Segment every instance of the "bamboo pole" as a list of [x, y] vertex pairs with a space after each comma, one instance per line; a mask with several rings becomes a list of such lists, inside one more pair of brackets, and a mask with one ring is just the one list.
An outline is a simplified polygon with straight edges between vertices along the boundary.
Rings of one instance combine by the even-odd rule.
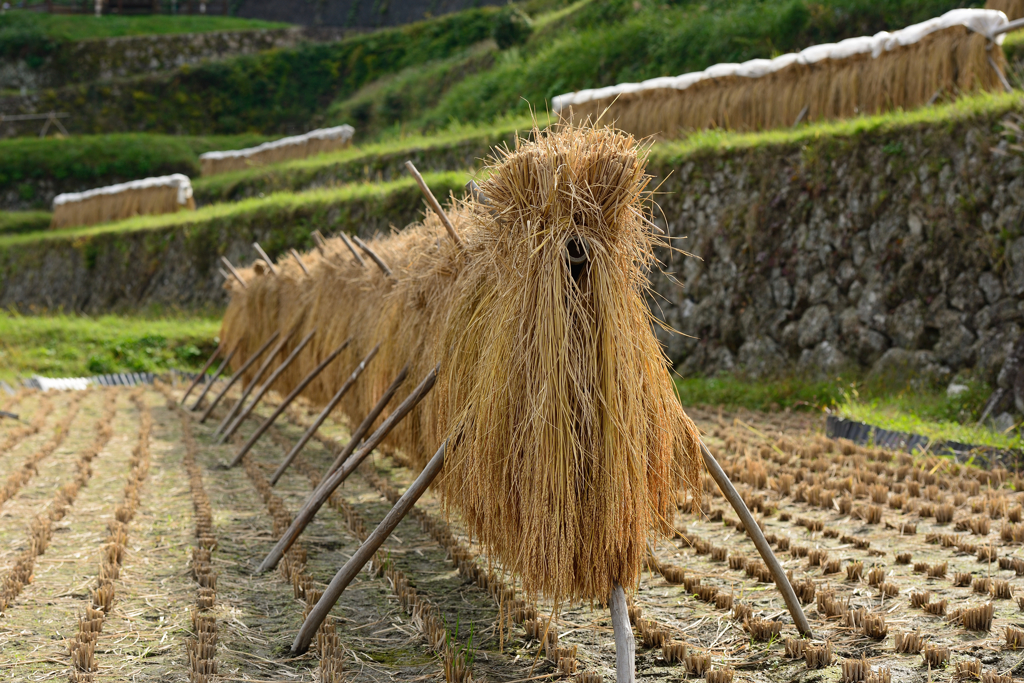
[[313, 328], [300, 342], [284, 361], [273, 371], [269, 377], [261, 386], [250, 404], [241, 410], [233, 421], [220, 436], [219, 443], [224, 443], [238, 428], [252, 411], [274, 383], [306, 346], [316, 332], [316, 328]]
[[280, 335], [280, 331], [276, 331], [271, 337], [266, 340], [263, 344], [243, 365], [231, 378], [227, 384], [215, 398], [199, 420], [200, 423], [204, 423], [208, 418], [216, 406], [238, 379], [242, 377], [244, 373], [263, 353], [272, 342]]
[[276, 409], [253, 434], [241, 448], [229, 466], [233, 467], [238, 464], [242, 458], [288, 406], [308, 385], [326, 367], [351, 343], [351, 337], [340, 345], [309, 373], [292, 391]]
[[360, 265], [365, 268], [366, 266], [365, 262], [356, 250], [354, 246], [347, 236], [343, 231], [337, 234], [355, 258]]
[[306, 652], [313, 637], [336, 603], [347, 586], [363, 567], [373, 556], [441, 471], [443, 465], [447, 442], [444, 442], [423, 470], [381, 522], [354, 554], [339, 570], [300, 628], [292, 646], [292, 651], [297, 654]]
[[436, 366], [420, 384], [396, 409], [371, 436], [362, 447], [347, 460], [344, 465], [323, 481], [309, 496], [289, 527], [262, 562], [257, 571], [261, 573], [274, 568], [323, 505], [346, 478], [377, 446], [404, 417], [419, 403], [434, 386], [438, 369]]
[[635, 683], [635, 641], [628, 615], [628, 606], [622, 585], [615, 583], [612, 590], [609, 602], [615, 642], [616, 672], [616, 683]]
[[218, 345], [205, 364], [202, 369], [195, 377], [180, 400], [179, 405], [184, 405], [185, 401], [195, 387], [196, 387], [200, 380], [205, 378], [205, 375], [215, 360], [220, 354], [223, 347], [223, 343]]
[[235, 278], [243, 288], [243, 289], [247, 289], [247, 285], [243, 278], [242, 278], [240, 274], [226, 257], [222, 255], [220, 258], [222, 262], [228, 269], [228, 270]]
[[291, 248], [290, 252], [306, 276], [310, 273], [302, 261], [300, 255], [295, 248]]
[[327, 479], [343, 464], [363, 439], [408, 376], [409, 365], [406, 365], [353, 433], [345, 447], [340, 450], [322, 478]]
[[268, 356], [262, 361], [253, 378], [243, 391], [239, 399], [214, 431], [213, 435], [216, 436], [226, 427], [243, 405], [252, 391], [256, 386], [275, 358], [297, 329], [297, 327], [293, 327], [286, 335], [281, 338], [270, 352]]
[[277, 269], [273, 262], [259, 244], [258, 242], [254, 242], [252, 246], [253, 246], [262, 259], [266, 262], [272, 274], [276, 276], [278, 273]]
[[334, 409], [341, 398], [345, 395], [375, 356], [381, 345], [377, 344], [356, 368], [345, 382], [286, 456], [273, 475], [270, 480], [270, 485], [274, 486], [298, 454]]
[[314, 230], [311, 234], [313, 240], [321, 256], [322, 257], [326, 256], [325, 249], [325, 241], [322, 234], [319, 230]]
[[352, 239], [376, 264], [387, 276], [394, 276], [391, 270], [387, 265], [376, 253], [373, 249], [366, 244], [357, 236], [353, 235]]
[[414, 178], [426, 198], [428, 204], [439, 217], [451, 238], [460, 249], [465, 249], [465, 246], [454, 226], [412, 162], [408, 159], [405, 163], [406, 168]]
[[218, 367], [210, 381], [206, 385], [193, 405], [189, 410], [193, 412], [198, 409], [202, 401], [218, 379], [219, 379], [224, 370], [230, 362], [237, 351], [238, 346], [237, 344]]
[[806, 637], [813, 638], [813, 632], [785, 572], [772, 551], [761, 530], [726, 474], [702, 440], [701, 447], [706, 467], [742, 521], [747, 533], [752, 539], [759, 553], [771, 572], [799, 632]]

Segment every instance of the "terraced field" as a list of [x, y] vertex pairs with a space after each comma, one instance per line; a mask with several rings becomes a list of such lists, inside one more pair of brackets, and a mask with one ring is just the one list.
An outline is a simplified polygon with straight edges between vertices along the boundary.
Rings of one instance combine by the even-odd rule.
[[[0, 404], [23, 418], [0, 422], [0, 666], [9, 680], [310, 681], [541, 680], [573, 677], [582, 681], [614, 680], [614, 648], [608, 611], [596, 605], [554, 605], [518, 594], [515, 582], [484, 558], [430, 491], [343, 595], [309, 653], [295, 657], [288, 648], [311, 603], [414, 478], [399, 452], [379, 451], [336, 494], [274, 573], [256, 574], [256, 568], [349, 435], [343, 420], [329, 420], [274, 487], [269, 480], [280, 461], [317, 415], [314, 406], [292, 404], [236, 469], [225, 466], [276, 405], [271, 399], [223, 446], [210, 437], [227, 410], [219, 405], [207, 422], [178, 405], [183, 386], [59, 393], [25, 392]], [[649, 570], [631, 600], [640, 680], [703, 678], [711, 681], [1010, 680], [1024, 660], [1014, 647], [1024, 647], [1024, 516], [1017, 475], [830, 441], [821, 436], [822, 418], [805, 414], [726, 413], [695, 408], [691, 413], [764, 528], [805, 604], [816, 639], [800, 639], [751, 542], [736, 527], [736, 516], [708, 481], [700, 515], [691, 513], [691, 500], [680, 500], [676, 537], [653, 543]]]

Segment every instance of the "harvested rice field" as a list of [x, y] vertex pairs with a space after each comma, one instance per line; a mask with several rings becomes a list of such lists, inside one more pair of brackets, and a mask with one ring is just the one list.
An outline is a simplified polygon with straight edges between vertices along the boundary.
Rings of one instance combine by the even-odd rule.
[[[607, 608], [585, 605], [554, 607], [520, 596], [513, 581], [485, 559], [429, 490], [368, 567], [350, 584], [308, 653], [293, 657], [289, 646], [312, 602], [415, 477], [397, 452], [378, 452], [337, 491], [275, 571], [257, 575], [256, 569], [348, 436], [347, 425], [329, 419], [274, 487], [271, 474], [318, 413], [311, 406], [292, 404], [236, 468], [225, 466], [276, 405], [268, 399], [224, 445], [211, 436], [228, 411], [219, 405], [206, 422], [177, 404], [184, 387], [156, 386], [57, 393], [23, 392], [0, 403], [22, 419], [0, 421], [0, 681], [436, 681], [614, 680], [614, 642]], [[1024, 673], [1024, 502], [1019, 476], [824, 439], [823, 418], [816, 415], [691, 409], [690, 413], [762, 526], [797, 590], [816, 637], [800, 639], [783, 602], [730, 506], [707, 479], [701, 515], [692, 514], [690, 500], [679, 500], [675, 538], [658, 540], [629, 610], [637, 645], [637, 675], [640, 680], [777, 681], [1008, 681]]]

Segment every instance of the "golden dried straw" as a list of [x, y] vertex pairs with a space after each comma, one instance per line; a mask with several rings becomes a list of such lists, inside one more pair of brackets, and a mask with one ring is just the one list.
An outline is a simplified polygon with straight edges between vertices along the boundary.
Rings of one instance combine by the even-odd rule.
[[983, 36], [960, 25], [931, 33], [916, 43], [885, 52], [875, 59], [869, 53], [842, 59], [827, 59], [811, 64], [794, 64], [759, 78], [733, 76], [703, 80], [684, 90], [661, 88], [625, 93], [567, 107], [562, 115], [579, 120], [589, 117], [610, 123], [637, 136], [656, 136], [669, 139], [681, 137], [688, 131], [716, 128], [747, 131], [793, 126], [807, 106], [801, 121], [831, 120], [918, 107], [929, 103], [937, 93], [949, 95], [979, 91], [1002, 91], [1002, 81], [989, 59], [1005, 74], [1006, 60], [1002, 50]]
[[[234, 363], [241, 363], [273, 330], [319, 326], [314, 353], [304, 353], [278, 381], [277, 391], [289, 391], [339, 340], [353, 336], [344, 361], [333, 365], [311, 384], [306, 396], [323, 404], [354, 366], [379, 341], [379, 355], [341, 405], [352, 419], [361, 420], [404, 364], [419, 379], [440, 362], [438, 385], [389, 439], [421, 468], [445, 438], [450, 446], [438, 487], [449, 510], [458, 513], [490, 554], [523, 581], [524, 593], [563, 599], [606, 599], [614, 582], [630, 588], [638, 582], [649, 536], [669, 531], [678, 488], [698, 492], [702, 469], [697, 430], [678, 402], [646, 300], [656, 238], [644, 213], [650, 178], [645, 172], [647, 151], [632, 137], [606, 129], [566, 126], [532, 133], [534, 139], [494, 152], [482, 189], [490, 204], [456, 200], [448, 212], [466, 246], [457, 248], [436, 216], [373, 242], [373, 249], [392, 267], [393, 277], [356, 264], [339, 238], [326, 241], [324, 258], [307, 258], [308, 278], [294, 263], [282, 262], [277, 278], [246, 272], [247, 290], [227, 281], [232, 298], [220, 334], [226, 346], [240, 345]], [[574, 271], [567, 257], [568, 243], [585, 248], [589, 262]]]

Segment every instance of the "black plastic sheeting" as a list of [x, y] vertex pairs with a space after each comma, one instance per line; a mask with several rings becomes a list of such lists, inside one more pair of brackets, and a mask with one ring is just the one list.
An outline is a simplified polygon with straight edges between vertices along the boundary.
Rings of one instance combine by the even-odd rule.
[[973, 460], [973, 464], [989, 467], [996, 467], [1000, 466], [1016, 470], [1024, 468], [1024, 451], [1017, 449], [1000, 449], [988, 446], [971, 445], [953, 441], [933, 441], [922, 435], [883, 429], [869, 424], [829, 415], [826, 421], [826, 436], [833, 439], [845, 438], [859, 445], [868, 445], [915, 454], [928, 453], [934, 455], [954, 457], [957, 462], [965, 463]]

